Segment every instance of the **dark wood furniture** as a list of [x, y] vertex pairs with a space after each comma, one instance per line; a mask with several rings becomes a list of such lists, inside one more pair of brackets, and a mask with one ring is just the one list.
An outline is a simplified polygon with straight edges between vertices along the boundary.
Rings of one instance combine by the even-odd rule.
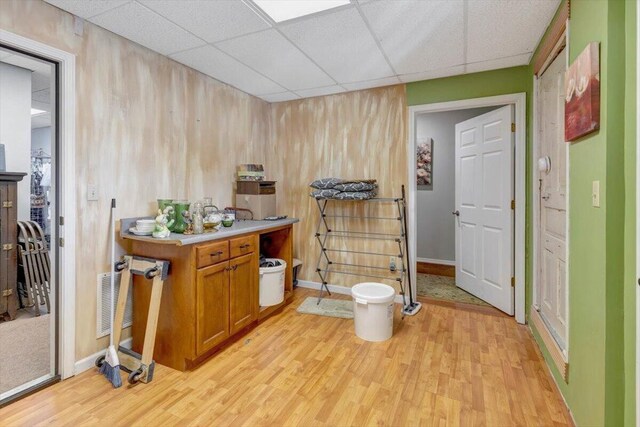
[[[266, 229], [200, 243], [182, 245], [170, 244], [132, 237], [131, 253], [135, 255], [167, 260], [171, 262], [170, 272], [164, 286], [156, 336], [154, 360], [158, 363], [183, 371], [193, 368], [229, 343], [290, 302], [293, 296], [292, 252], [293, 238], [293, 229], [291, 224], [271, 227], [266, 224]], [[259, 253], [269, 257], [279, 258], [288, 262], [285, 277], [285, 300], [279, 305], [268, 307], [259, 307]], [[139, 352], [143, 344], [150, 288], [147, 282], [134, 277], [133, 296], [133, 350]]]
[[10, 320], [14, 320], [16, 313], [18, 304], [17, 293], [17, 183], [23, 179], [26, 173], [22, 173], [0, 172], [0, 292], [0, 317], [4, 317]]

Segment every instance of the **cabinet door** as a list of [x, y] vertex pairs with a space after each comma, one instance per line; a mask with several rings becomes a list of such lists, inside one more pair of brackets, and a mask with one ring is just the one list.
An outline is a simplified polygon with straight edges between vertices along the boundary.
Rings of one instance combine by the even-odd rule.
[[197, 354], [201, 355], [229, 337], [229, 262], [223, 262], [197, 270], [197, 321], [196, 332], [197, 336], [196, 345]]
[[256, 320], [258, 315], [258, 266], [257, 261], [253, 253], [234, 258], [229, 261], [230, 269], [230, 314], [231, 334], [233, 334]]

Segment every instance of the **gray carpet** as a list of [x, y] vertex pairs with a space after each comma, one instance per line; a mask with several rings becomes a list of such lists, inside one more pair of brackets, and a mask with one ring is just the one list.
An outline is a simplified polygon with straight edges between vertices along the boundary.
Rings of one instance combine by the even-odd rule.
[[34, 317], [24, 309], [18, 311], [18, 318], [9, 322], [0, 322], [0, 394], [50, 373], [50, 347], [51, 343], [50, 330], [50, 314], [45, 314], [38, 317]]
[[455, 278], [428, 274], [417, 274], [417, 295], [435, 299], [486, 306], [490, 306], [489, 304], [456, 286]]
[[307, 297], [303, 303], [297, 308], [297, 312], [305, 314], [311, 314], [332, 317], [351, 319], [354, 317], [353, 312], [353, 300], [338, 300], [326, 298], [322, 298], [319, 305], [318, 303], [318, 297]]

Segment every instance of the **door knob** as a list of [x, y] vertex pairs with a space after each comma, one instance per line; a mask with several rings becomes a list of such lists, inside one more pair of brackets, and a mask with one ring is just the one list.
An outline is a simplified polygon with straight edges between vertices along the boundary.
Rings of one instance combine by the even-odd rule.
[[460, 216], [460, 211], [458, 210], [456, 210], [452, 212], [452, 214], [458, 217]]
[[550, 194], [548, 193], [546, 193], [542, 195], [541, 198], [546, 201], [547, 200], [549, 200], [550, 196]]

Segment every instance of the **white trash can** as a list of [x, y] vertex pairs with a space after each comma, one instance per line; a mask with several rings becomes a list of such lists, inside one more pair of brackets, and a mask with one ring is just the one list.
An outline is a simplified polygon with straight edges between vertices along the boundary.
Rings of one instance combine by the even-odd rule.
[[367, 282], [354, 285], [351, 290], [354, 302], [354, 314], [355, 332], [357, 336], [363, 340], [377, 342], [384, 341], [392, 337], [393, 331], [393, 323], [395, 291], [392, 287], [384, 284]]
[[266, 258], [265, 261], [279, 262], [281, 264], [273, 267], [259, 267], [259, 305], [263, 307], [276, 305], [281, 303], [284, 299], [285, 272], [286, 268], [286, 263], [284, 260], [272, 258]]

